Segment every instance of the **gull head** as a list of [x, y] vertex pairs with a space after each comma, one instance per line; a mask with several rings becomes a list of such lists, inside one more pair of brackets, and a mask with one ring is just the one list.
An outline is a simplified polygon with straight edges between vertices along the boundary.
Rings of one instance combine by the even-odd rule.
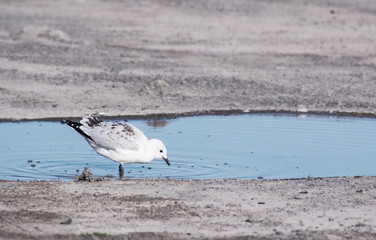
[[149, 140], [151, 144], [153, 152], [154, 158], [159, 159], [163, 159], [170, 167], [170, 163], [167, 156], [167, 151], [166, 147], [163, 142], [157, 139], [153, 139]]

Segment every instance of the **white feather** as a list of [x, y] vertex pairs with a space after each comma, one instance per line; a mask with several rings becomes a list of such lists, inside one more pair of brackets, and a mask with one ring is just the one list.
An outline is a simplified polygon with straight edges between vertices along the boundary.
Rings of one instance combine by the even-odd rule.
[[161, 158], [165, 159], [166, 163], [169, 164], [167, 157], [167, 151], [165, 146], [161, 141], [156, 139], [148, 140], [142, 131], [130, 124], [117, 122], [104, 122], [93, 115], [87, 115], [80, 120], [81, 125], [80, 128], [89, 138], [85, 137], [88, 142], [95, 150], [99, 154], [119, 163], [147, 163], [157, 158]]

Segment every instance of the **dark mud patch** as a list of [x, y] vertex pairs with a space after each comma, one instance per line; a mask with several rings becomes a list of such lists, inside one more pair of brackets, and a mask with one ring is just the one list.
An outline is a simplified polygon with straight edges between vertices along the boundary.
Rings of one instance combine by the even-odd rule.
[[137, 214], [138, 218], [142, 219], [163, 220], [167, 220], [171, 218], [182, 218], [186, 217], [188, 219], [191, 217], [195, 217], [199, 216], [198, 212], [194, 210], [190, 207], [184, 204], [175, 203], [173, 204], [168, 204], [163, 206], [159, 205], [155, 205], [138, 207], [136, 209], [134, 212]]
[[112, 201], [116, 201], [118, 205], [123, 205], [130, 208], [132, 212], [136, 215], [136, 218], [143, 219], [161, 220], [165, 220], [176, 217], [193, 216], [199, 215], [195, 212], [191, 211], [190, 207], [184, 204], [178, 202], [178, 199], [171, 198], [153, 197], [148, 196], [144, 195], [131, 195], [129, 196], [113, 197]]
[[49, 240], [53, 239], [58, 240], [102, 240], [122, 240], [153, 239], [157, 240], [170, 239], [191, 239], [188, 234], [169, 233], [165, 232], [158, 233], [154, 232], [137, 232], [126, 234], [114, 235], [100, 232], [96, 232], [76, 235], [75, 234], [71, 234], [39, 235], [35, 235], [21, 234], [9, 232], [0, 232], [0, 238], [6, 239], [21, 240]]
[[0, 213], [0, 223], [3, 224], [7, 224], [28, 223], [40, 223], [54, 221], [62, 218], [62, 215], [52, 212], [50, 212], [39, 210], [34, 211], [22, 209], [21, 210], [13, 211], [1, 210]]
[[144, 195], [140, 194], [142, 195], [135, 195], [118, 197], [114, 197], [113, 201], [114, 200], [117, 201], [119, 203], [130, 202], [138, 204], [146, 203], [155, 204], [159, 204], [163, 201], [171, 201], [176, 199], [169, 198], [155, 197], [151, 197]]

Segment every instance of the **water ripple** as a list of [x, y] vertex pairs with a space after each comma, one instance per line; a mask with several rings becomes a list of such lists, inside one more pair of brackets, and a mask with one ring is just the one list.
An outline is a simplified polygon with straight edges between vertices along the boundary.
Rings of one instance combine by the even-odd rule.
[[[301, 118], [292, 116], [258, 115], [236, 115], [232, 116], [211, 116], [189, 117], [166, 120], [161, 124], [151, 121], [135, 120], [130, 122], [143, 130], [149, 138], [161, 138], [165, 143], [169, 151], [170, 167], [161, 160], [156, 160], [148, 164], [125, 165], [125, 175], [130, 178], [208, 179], [213, 178], [263, 178], [267, 179], [286, 178], [368, 175], [374, 175], [376, 168], [374, 162], [376, 151], [373, 145], [376, 141], [376, 120], [366, 118], [340, 118], [316, 116]], [[56, 122], [23, 122], [19, 123], [0, 123], [0, 178], [14, 180], [47, 180], [54, 179], [71, 180], [87, 165], [96, 177], [117, 177], [118, 164], [96, 154], [83, 138], [67, 127]]]

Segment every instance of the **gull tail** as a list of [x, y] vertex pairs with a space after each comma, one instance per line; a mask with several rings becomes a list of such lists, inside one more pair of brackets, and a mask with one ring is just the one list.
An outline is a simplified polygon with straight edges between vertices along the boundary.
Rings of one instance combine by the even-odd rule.
[[60, 124], [65, 124], [71, 127], [72, 128], [84, 137], [85, 137], [86, 140], [92, 143], [96, 143], [95, 142], [92, 138], [92, 137], [85, 133], [81, 128], [82, 125], [83, 127], [83, 124], [75, 122], [68, 120], [63, 119], [63, 120], [59, 121], [62, 123]]
[[88, 115], [84, 116], [80, 122], [82, 124], [86, 127], [91, 127], [99, 125], [103, 122], [102, 121], [98, 116], [100, 115], [94, 114], [90, 114], [92, 115]]

